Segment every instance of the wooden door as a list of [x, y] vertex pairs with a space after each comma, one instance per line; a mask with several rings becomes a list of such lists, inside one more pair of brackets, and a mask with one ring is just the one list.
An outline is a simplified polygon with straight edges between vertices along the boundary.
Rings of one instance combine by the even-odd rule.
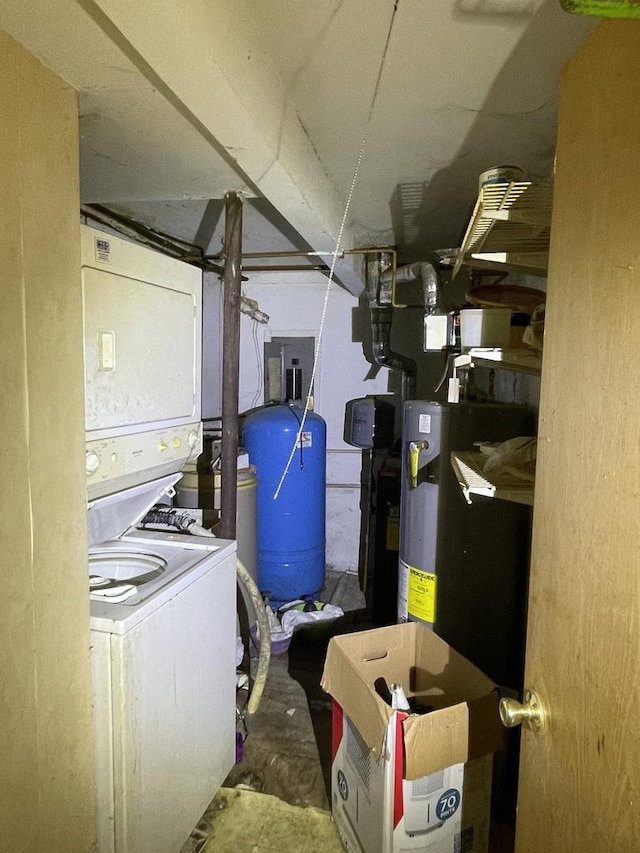
[[523, 730], [516, 850], [520, 853], [544, 849], [546, 853], [631, 853], [640, 849], [640, 21], [601, 22], [563, 70], [541, 400], [526, 673], [526, 685], [539, 691], [552, 715], [548, 730], [538, 735]]

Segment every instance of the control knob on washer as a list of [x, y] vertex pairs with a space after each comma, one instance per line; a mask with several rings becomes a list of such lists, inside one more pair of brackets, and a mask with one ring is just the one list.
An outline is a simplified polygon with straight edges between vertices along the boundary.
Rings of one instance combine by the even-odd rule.
[[85, 470], [88, 475], [95, 473], [98, 469], [100, 465], [100, 458], [97, 452], [93, 450], [88, 450], [90, 451], [86, 451], [85, 464]]

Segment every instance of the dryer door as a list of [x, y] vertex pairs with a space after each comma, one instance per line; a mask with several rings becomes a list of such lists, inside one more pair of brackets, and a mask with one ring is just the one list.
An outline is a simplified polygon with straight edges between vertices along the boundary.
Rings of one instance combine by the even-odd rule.
[[83, 230], [83, 283], [86, 419], [87, 441], [171, 425], [189, 424], [200, 420], [201, 376], [201, 273], [195, 267], [92, 229]]

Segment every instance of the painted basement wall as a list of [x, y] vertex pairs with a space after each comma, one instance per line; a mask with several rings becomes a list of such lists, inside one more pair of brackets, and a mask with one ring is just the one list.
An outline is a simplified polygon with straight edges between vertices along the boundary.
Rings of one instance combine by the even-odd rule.
[[2, 457], [5, 488], [0, 493], [0, 538], [2, 545], [3, 607], [0, 631], [0, 665], [2, 692], [0, 703], [0, 851], [11, 853], [84, 853], [94, 848], [94, 799], [89, 642], [89, 599], [87, 590], [82, 323], [78, 179], [78, 118], [75, 92], [0, 30], [0, 266], [2, 273], [0, 420], [4, 444]]
[[[359, 540], [361, 451], [343, 442], [344, 407], [347, 400], [371, 394], [387, 393], [390, 375], [388, 369], [380, 368], [374, 378], [367, 378], [372, 366], [365, 359], [357, 330], [360, 326], [358, 300], [334, 283], [330, 291], [315, 380], [314, 410], [324, 418], [327, 424], [327, 567], [339, 571], [357, 571]], [[243, 287], [243, 294], [257, 301], [261, 310], [270, 316], [269, 324], [257, 324], [257, 348], [254, 339], [255, 321], [243, 314], [241, 318], [240, 391], [239, 407], [242, 412], [264, 402], [263, 377], [263, 343], [276, 336], [313, 336], [317, 341], [327, 284], [326, 277], [318, 273], [252, 274]]]

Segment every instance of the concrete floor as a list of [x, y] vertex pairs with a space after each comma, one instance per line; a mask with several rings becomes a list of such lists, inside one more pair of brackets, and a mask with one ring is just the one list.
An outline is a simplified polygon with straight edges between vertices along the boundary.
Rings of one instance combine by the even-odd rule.
[[321, 622], [296, 630], [287, 654], [272, 658], [266, 685], [258, 713], [245, 719], [247, 728], [243, 761], [232, 770], [225, 784], [232, 786], [242, 785], [267, 794], [272, 794], [292, 805], [329, 809], [331, 714], [330, 698], [319, 687], [327, 645], [333, 634], [371, 625], [365, 622], [366, 616], [364, 596], [359, 590], [357, 576], [329, 572], [321, 600], [341, 607], [346, 615], [338, 621]]
[[[272, 659], [266, 684], [258, 712], [247, 718], [243, 760], [234, 767], [200, 823], [183, 849], [182, 853], [312, 853], [339, 853], [343, 848], [330, 817], [330, 765], [331, 724], [330, 699], [319, 687], [327, 645], [332, 634], [372, 628], [356, 576], [330, 572], [321, 599], [341, 606], [346, 615], [337, 622], [324, 622], [296, 631], [287, 654]], [[492, 823], [490, 853], [513, 853], [513, 835], [511, 827]]]
[[214, 800], [204, 819], [208, 821], [207, 839], [202, 849], [203, 853], [274, 853], [344, 853], [344, 849], [328, 811], [309, 806], [304, 808], [292, 806], [273, 796], [236, 788], [223, 788]]

